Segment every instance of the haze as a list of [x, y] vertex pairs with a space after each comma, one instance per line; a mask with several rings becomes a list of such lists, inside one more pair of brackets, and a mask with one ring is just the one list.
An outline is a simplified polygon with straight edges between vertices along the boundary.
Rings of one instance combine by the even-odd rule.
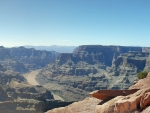
[[60, 45], [73, 46], [93, 44], [110, 45], [137, 46], [149, 46], [150, 37], [150, 6], [149, 8], [150, 2], [149, 0], [0, 0], [0, 45], [8, 47], [26, 45], [43, 45], [47, 46], [52, 45]]

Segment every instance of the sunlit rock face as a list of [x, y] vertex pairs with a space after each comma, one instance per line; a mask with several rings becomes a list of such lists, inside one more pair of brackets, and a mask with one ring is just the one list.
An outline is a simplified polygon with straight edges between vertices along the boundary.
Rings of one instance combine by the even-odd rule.
[[[101, 100], [96, 99], [97, 97], [95, 99], [93, 98], [87, 98], [81, 101], [77, 102], [74, 103], [66, 107], [53, 109], [54, 110], [50, 110], [47, 112], [45, 113], [69, 113], [73, 112], [78, 113], [149, 113], [150, 109], [150, 87], [148, 82], [150, 78], [150, 72], [147, 77], [139, 81], [134, 85], [129, 88], [134, 90], [124, 90], [125, 92], [128, 91], [129, 91], [127, 95], [126, 93], [126, 96], [117, 96], [113, 98]], [[120, 90], [118, 92], [119, 92], [118, 94], [112, 93], [109, 93], [112, 91], [108, 90], [99, 90], [101, 95], [103, 94], [108, 95], [120, 95], [123, 90]], [[99, 91], [94, 91], [96, 92], [91, 92], [91, 94], [98, 92]], [[138, 89], [140, 90], [135, 90]], [[94, 112], [93, 110], [94, 108]], [[117, 93], [117, 91], [116, 92]]]
[[114, 98], [109, 100], [110, 101], [103, 102], [103, 104], [99, 105], [97, 105], [95, 109], [96, 113], [109, 113], [110, 110], [111, 112], [112, 113], [147, 113], [149, 112], [150, 100], [150, 87], [149, 83], [150, 79], [150, 73], [149, 73], [146, 78], [139, 80], [136, 84], [131, 86], [129, 89], [134, 89], [132, 90], [138, 89], [139, 89], [139, 90], [132, 94], [124, 96], [118, 96]]
[[[83, 99], [87, 96], [89, 92], [96, 90], [103, 89], [128, 89], [133, 83], [133, 81], [137, 80], [137, 73], [140, 71], [145, 69], [145, 66], [148, 61], [149, 55], [149, 48], [136, 47], [114, 46], [91, 45], [83, 45], [78, 47], [72, 52], [74, 53], [63, 53], [59, 54], [56, 60], [44, 67], [36, 77], [36, 80], [41, 84], [54, 91], [59, 95], [63, 96], [66, 100], [70, 100], [74, 101]], [[147, 68], [149, 67], [147, 64]], [[58, 86], [56, 87], [53, 86]]]
[[94, 110], [95, 110], [95, 106], [100, 102], [100, 100], [93, 98], [85, 98], [84, 100], [77, 102], [74, 103], [68, 106], [54, 109], [52, 110], [47, 111], [46, 113], [95, 113]]

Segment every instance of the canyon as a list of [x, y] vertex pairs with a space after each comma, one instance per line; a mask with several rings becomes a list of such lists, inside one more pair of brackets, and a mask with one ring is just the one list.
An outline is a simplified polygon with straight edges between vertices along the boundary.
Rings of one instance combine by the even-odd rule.
[[[5, 98], [1, 98], [1, 103], [4, 108], [0, 108], [1, 112], [24, 112], [31, 113], [29, 112], [42, 113], [53, 108], [62, 107], [60, 110], [63, 113], [64, 110], [69, 113], [74, 109], [79, 111], [75, 113], [85, 112], [86, 113], [92, 113], [98, 107], [96, 107], [101, 101], [101, 100], [90, 97], [89, 93], [96, 90], [126, 90], [136, 82], [134, 81], [138, 81], [137, 73], [144, 70], [150, 71], [150, 47], [139, 47], [117, 46], [87, 45], [83, 45], [74, 49], [72, 53], [60, 53], [53, 51], [40, 50], [36, 50], [33, 48], [18, 47], [10, 48], [0, 47], [0, 73], [1, 75], [0, 80], [1, 90], [1, 94]], [[121, 99], [122, 96], [114, 98], [110, 103], [116, 102], [116, 100]], [[55, 109], [52, 111], [47, 111], [50, 113], [54, 113], [60, 109]], [[8, 110], [5, 111], [6, 106], [10, 106]], [[79, 109], [82, 104], [86, 106], [80, 109]]]
[[143, 70], [149, 71], [149, 56], [150, 48], [146, 47], [137, 47], [117, 46], [113, 46], [91, 45], [82, 45], [84, 46], [80, 46], [73, 51], [73, 53], [62, 53], [58, 55], [57, 59], [54, 60], [54, 61], [43, 68], [36, 77], [36, 80], [42, 85], [48, 89], [55, 92], [56, 94], [61, 96], [64, 100], [69, 101], [77, 101], [82, 100], [86, 97], [87, 97], [89, 93], [95, 90], [112, 89], [116, 90], [123, 89], [128, 89], [134, 82], [134, 81], [138, 80], [137, 75], [137, 73]]

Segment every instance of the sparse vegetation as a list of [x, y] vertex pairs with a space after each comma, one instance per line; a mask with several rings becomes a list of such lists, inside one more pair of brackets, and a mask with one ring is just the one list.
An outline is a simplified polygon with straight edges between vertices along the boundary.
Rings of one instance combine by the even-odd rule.
[[139, 79], [141, 79], [145, 78], [148, 74], [148, 72], [146, 71], [143, 71], [139, 72], [137, 76], [138, 76]]

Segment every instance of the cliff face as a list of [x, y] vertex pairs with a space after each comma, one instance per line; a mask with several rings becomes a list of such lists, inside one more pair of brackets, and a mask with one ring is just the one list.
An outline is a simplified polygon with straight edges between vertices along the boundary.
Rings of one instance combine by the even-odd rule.
[[56, 59], [56, 58], [58, 54], [58, 53], [51, 51], [52, 52], [48, 51], [42, 51], [36, 50], [32, 48], [28, 49], [23, 47], [13, 48], [7, 48], [1, 47], [0, 50], [0, 63], [6, 68], [10, 70], [13, 70], [19, 72], [27, 72], [29, 70], [34, 69], [38, 69], [42, 67], [43, 67], [51, 62]]
[[[83, 46], [79, 46], [79, 47], [75, 49], [73, 53], [65, 53], [59, 54], [56, 60], [52, 63], [43, 68], [43, 69], [38, 75], [36, 78], [40, 84], [46, 85], [49, 89], [54, 90], [59, 93], [57, 94], [61, 96], [66, 99], [69, 98], [68, 100], [80, 100], [84, 98], [90, 92], [94, 90], [105, 89], [126, 89], [130, 86], [132, 85], [133, 81], [137, 79], [137, 75], [136, 74], [140, 71], [144, 69], [148, 69], [149, 67], [149, 48], [136, 47], [114, 46], [89, 45], [85, 45]], [[54, 85], [58, 86], [58, 88], [50, 86]], [[68, 95], [72, 95], [70, 99]]]
[[[94, 94], [96, 95], [92, 97], [97, 97], [95, 98], [91, 98], [87, 98], [81, 101], [77, 102], [74, 103], [68, 106], [61, 108], [57, 108], [50, 110], [47, 112], [45, 113], [69, 113], [73, 112], [78, 113], [149, 113], [150, 111], [150, 83], [149, 85], [150, 77], [150, 73], [149, 73], [146, 78], [140, 80], [135, 84], [129, 88], [131, 90], [121, 90], [117, 91], [111, 90], [103, 90], [95, 91], [91, 93], [92, 95]], [[114, 96], [114, 98], [108, 98], [106, 99], [102, 97], [107, 97], [108, 96]], [[95, 99], [98, 98], [99, 98], [100, 97], [104, 99], [104, 100]], [[123, 92], [123, 93], [120, 92], [124, 91]], [[117, 95], [119, 96], [116, 96]]]

